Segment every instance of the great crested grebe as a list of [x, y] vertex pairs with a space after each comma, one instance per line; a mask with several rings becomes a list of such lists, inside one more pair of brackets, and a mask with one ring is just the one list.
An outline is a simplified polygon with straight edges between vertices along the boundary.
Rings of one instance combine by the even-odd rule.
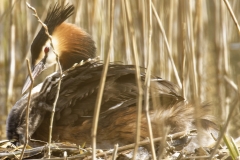
[[[84, 31], [80, 28], [72, 24], [64, 22], [67, 18], [73, 14], [74, 6], [70, 5], [62, 6], [56, 3], [48, 12], [47, 16], [44, 22], [47, 26], [52, 37], [54, 47], [59, 56], [61, 66], [64, 72], [60, 92], [59, 98], [57, 103], [53, 129], [53, 140], [58, 141], [65, 141], [80, 144], [86, 142], [86, 146], [91, 144], [91, 134], [92, 118], [103, 65], [98, 61], [87, 59], [94, 58], [96, 49], [95, 44], [91, 37]], [[98, 130], [97, 141], [98, 147], [111, 147], [116, 143], [123, 145], [130, 143], [134, 143], [136, 119], [137, 114], [136, 99], [138, 95], [138, 90], [135, 78], [135, 69], [133, 65], [124, 65], [115, 63], [111, 63], [108, 70], [101, 108]], [[153, 81], [151, 81], [150, 114], [153, 127], [153, 131], [154, 137], [162, 136], [161, 127], [166, 125], [169, 129], [169, 133], [174, 133], [187, 130], [196, 129], [193, 106], [185, 103], [183, 97], [179, 95], [175, 85], [168, 81], [157, 77], [152, 77]], [[47, 141], [48, 135], [50, 114], [52, 110], [52, 106], [56, 93], [59, 76], [59, 72], [47, 77], [43, 84], [33, 89], [30, 111], [29, 133], [32, 138]], [[34, 40], [31, 46], [32, 64], [32, 71], [34, 78], [41, 73], [44, 69], [49, 67], [56, 63], [56, 57], [43, 27]], [[25, 94], [13, 107], [8, 117], [7, 124], [7, 138], [22, 143], [24, 142], [25, 128], [25, 111], [27, 103], [27, 94]], [[202, 106], [198, 117], [206, 133], [206, 141], [210, 137], [210, 133], [206, 130], [211, 128], [216, 129], [216, 125], [213, 121], [213, 117], [209, 114], [209, 110], [206, 106]], [[142, 112], [141, 139], [148, 137], [147, 124], [145, 114]], [[28, 78], [23, 88], [23, 93], [27, 90], [31, 80]], [[157, 107], [153, 108], [153, 100], [156, 99], [160, 102]], [[144, 71], [141, 72], [141, 81], [144, 82], [145, 76]], [[71, 67], [76, 63], [81, 61], [85, 63]], [[144, 83], [142, 83], [142, 89], [144, 89]]]

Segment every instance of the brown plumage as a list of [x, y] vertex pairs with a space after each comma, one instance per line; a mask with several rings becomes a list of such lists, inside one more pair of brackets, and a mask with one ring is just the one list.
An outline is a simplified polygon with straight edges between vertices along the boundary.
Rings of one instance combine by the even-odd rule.
[[[97, 134], [97, 147], [104, 149], [113, 148], [114, 144], [118, 144], [121, 146], [133, 143], [135, 142], [136, 130], [137, 107], [135, 105], [126, 107], [116, 110], [109, 114], [101, 115], [100, 117]], [[172, 134], [184, 131], [186, 132], [191, 130], [196, 129], [195, 123], [195, 119], [193, 116], [194, 107], [181, 102], [176, 104], [171, 107], [163, 109], [153, 110], [150, 111], [150, 115], [152, 122], [153, 134], [154, 138], [161, 137], [165, 134], [165, 130], [169, 129], [168, 134]], [[91, 140], [92, 118], [88, 118], [78, 125], [72, 126], [55, 126], [53, 134], [53, 140], [57, 142], [68, 142], [75, 143], [80, 145], [86, 142], [86, 146], [91, 146]], [[39, 139], [48, 142], [48, 129], [49, 121], [43, 121], [43, 122], [32, 136], [33, 139]], [[205, 115], [201, 117], [201, 123], [207, 130], [216, 129], [216, 125], [212, 122], [212, 118], [206, 111], [203, 106], [202, 110]], [[141, 140], [145, 140], [149, 136], [146, 117], [144, 112], [142, 113], [141, 128]], [[214, 141], [213, 140], [210, 134], [206, 132], [204, 135], [206, 137], [201, 137], [204, 141], [207, 137], [210, 140], [209, 143], [204, 142], [204, 146], [207, 146]], [[183, 141], [182, 143], [175, 145], [185, 145], [186, 141]], [[217, 132], [211, 132], [215, 134]], [[67, 121], [66, 119], [63, 120]]]
[[[62, 66], [62, 69], [65, 70], [71, 67], [74, 63], [78, 63], [81, 61], [95, 56], [95, 52], [96, 48], [95, 49], [94, 43], [90, 36], [87, 33], [76, 26], [72, 24], [68, 23], [63, 23], [55, 29], [53, 33], [54, 40], [57, 41], [55, 46], [56, 46], [55, 50], [56, 48], [57, 53], [60, 53], [60, 62]], [[67, 54], [70, 53], [72, 54]]]
[[[101, 63], [93, 62], [88, 62], [83, 65], [76, 66], [65, 71], [60, 92], [59, 98], [56, 109], [53, 131], [53, 140], [57, 141], [81, 144], [85, 142], [88, 147], [91, 141], [91, 136], [92, 119], [101, 72], [103, 67]], [[107, 148], [111, 147], [116, 143], [123, 145], [134, 142], [136, 119], [137, 114], [136, 107], [136, 99], [138, 92], [135, 80], [135, 75], [134, 66], [130, 65], [110, 64], [109, 70], [107, 75], [100, 115], [97, 138], [98, 142], [98, 147], [102, 147]], [[182, 97], [178, 94], [175, 86], [170, 82], [157, 77], [152, 77], [151, 87], [152, 91], [150, 102], [150, 114], [153, 127], [154, 137], [162, 136], [164, 126], [169, 128], [169, 133], [174, 133], [182, 131], [188, 131], [192, 129], [196, 129], [194, 114], [194, 107], [185, 103]], [[41, 87], [41, 91], [33, 92], [31, 106], [29, 129], [32, 138], [47, 141], [48, 136], [49, 122], [53, 102], [56, 94], [57, 84], [59, 77], [59, 73], [57, 73], [47, 78]], [[21, 143], [24, 143], [25, 125], [25, 110], [27, 102], [27, 96], [25, 95], [16, 103], [11, 112], [8, 119], [8, 138], [17, 140]], [[201, 107], [202, 114], [198, 117], [206, 130], [210, 128], [217, 129], [207, 107]], [[144, 113], [142, 113], [141, 138], [144, 139], [148, 136], [146, 119]], [[154, 110], [152, 100], [155, 98], [161, 102]], [[141, 78], [143, 82], [145, 76], [143, 72]]]

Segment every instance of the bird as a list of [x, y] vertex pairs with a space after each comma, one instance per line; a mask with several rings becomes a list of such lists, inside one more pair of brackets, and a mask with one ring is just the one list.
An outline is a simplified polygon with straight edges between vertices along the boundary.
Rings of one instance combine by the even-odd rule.
[[[62, 75], [57, 71], [47, 77], [43, 82], [32, 89], [29, 119], [29, 136], [33, 139], [44, 141], [48, 140], [50, 118], [53, 104], [58, 89], [58, 82], [61, 78], [61, 86], [55, 112], [55, 116], [53, 126], [53, 141], [58, 142], [67, 142], [79, 144], [87, 143], [85, 144], [91, 147], [91, 131], [94, 109], [98, 91], [101, 76], [104, 64], [96, 56], [96, 50], [95, 43], [90, 35], [76, 25], [64, 21], [73, 14], [74, 6], [68, 4], [63, 6], [57, 3], [48, 10], [47, 16], [44, 22], [48, 26], [49, 33], [52, 37], [53, 48], [44, 28], [41, 29], [33, 41], [31, 46], [32, 68], [32, 74], [34, 79], [43, 71], [56, 63], [56, 55], [54, 52], [58, 53], [61, 67], [63, 71]], [[137, 100], [139, 89], [144, 90], [145, 87], [144, 82], [146, 77], [145, 68], [140, 68], [141, 72], [140, 76], [141, 88], [138, 88], [136, 81], [135, 65], [126, 65], [116, 62], [110, 62], [106, 78], [98, 124], [97, 137], [97, 147], [102, 148], [110, 148], [115, 144], [124, 145], [135, 142], [136, 123], [137, 111]], [[212, 130], [217, 131], [217, 127], [208, 105], [203, 104], [200, 108], [201, 113], [196, 117], [194, 113], [194, 106], [186, 102], [185, 98], [179, 94], [179, 88], [174, 84], [157, 76], [151, 76], [151, 95], [149, 100], [150, 108], [149, 112], [151, 120], [154, 137], [164, 136], [164, 126], [168, 129], [168, 133], [172, 134], [197, 128], [196, 119], [199, 119], [204, 133], [206, 143], [211, 137], [211, 133], [207, 130]], [[25, 141], [25, 131], [26, 125], [25, 118], [29, 92], [26, 92], [30, 85], [30, 78], [28, 77], [21, 92], [25, 93], [17, 102], [12, 108], [8, 116], [7, 123], [7, 138], [22, 145]], [[143, 111], [141, 115], [141, 140], [149, 137], [146, 115]], [[188, 142], [184, 141], [184, 144]]]

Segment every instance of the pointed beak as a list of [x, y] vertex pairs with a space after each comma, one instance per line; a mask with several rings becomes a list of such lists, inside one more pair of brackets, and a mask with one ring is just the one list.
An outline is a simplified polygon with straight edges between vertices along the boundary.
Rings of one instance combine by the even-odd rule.
[[[43, 62], [44, 61], [40, 61], [39, 63], [32, 68], [32, 76], [34, 80], [45, 68], [45, 66]], [[31, 84], [31, 79], [29, 75], [28, 75], [25, 82], [22, 90], [22, 94], [24, 94], [29, 88]]]

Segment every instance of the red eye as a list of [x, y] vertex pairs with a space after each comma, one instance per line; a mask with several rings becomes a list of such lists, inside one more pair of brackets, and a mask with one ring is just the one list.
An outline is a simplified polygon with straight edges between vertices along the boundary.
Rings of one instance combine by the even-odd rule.
[[49, 51], [49, 47], [45, 47], [44, 50], [44, 51], [46, 55]]

